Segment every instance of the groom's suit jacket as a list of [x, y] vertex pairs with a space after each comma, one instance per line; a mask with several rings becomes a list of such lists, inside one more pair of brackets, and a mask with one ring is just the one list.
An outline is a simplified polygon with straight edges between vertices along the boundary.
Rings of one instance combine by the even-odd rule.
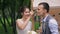
[[58, 25], [56, 20], [50, 15], [48, 15], [48, 17], [47, 15], [45, 19], [44, 17], [45, 21], [43, 19], [42, 26], [42, 32], [43, 30], [42, 34], [59, 34], [58, 29]]

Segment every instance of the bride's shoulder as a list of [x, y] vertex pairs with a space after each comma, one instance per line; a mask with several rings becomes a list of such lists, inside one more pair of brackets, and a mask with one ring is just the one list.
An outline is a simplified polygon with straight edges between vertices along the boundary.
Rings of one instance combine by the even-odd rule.
[[16, 22], [19, 21], [21, 21], [21, 19], [17, 19]]

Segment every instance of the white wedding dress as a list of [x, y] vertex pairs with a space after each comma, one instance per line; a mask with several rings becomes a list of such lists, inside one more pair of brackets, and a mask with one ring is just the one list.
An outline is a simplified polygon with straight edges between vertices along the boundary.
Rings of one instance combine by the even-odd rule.
[[[17, 34], [27, 34], [28, 31], [31, 31], [32, 23], [30, 20], [24, 30], [19, 29], [17, 25], [16, 26]], [[23, 24], [24, 23], [22, 19], [20, 19], [21, 23]]]

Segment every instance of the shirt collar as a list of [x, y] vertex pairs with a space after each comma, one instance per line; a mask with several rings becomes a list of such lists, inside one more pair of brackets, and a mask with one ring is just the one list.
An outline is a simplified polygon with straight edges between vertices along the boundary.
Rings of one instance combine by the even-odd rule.
[[47, 17], [49, 16], [47, 14], [46, 17], [42, 20], [45, 22]]

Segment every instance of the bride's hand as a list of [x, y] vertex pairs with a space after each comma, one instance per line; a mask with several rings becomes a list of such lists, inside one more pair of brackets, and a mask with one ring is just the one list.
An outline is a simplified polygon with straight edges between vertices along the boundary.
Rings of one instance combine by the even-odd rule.
[[29, 20], [34, 14], [33, 9], [32, 11], [31, 9], [30, 14], [28, 18]]
[[30, 15], [31, 16], [35, 15], [34, 14], [33, 10], [31, 10]]

